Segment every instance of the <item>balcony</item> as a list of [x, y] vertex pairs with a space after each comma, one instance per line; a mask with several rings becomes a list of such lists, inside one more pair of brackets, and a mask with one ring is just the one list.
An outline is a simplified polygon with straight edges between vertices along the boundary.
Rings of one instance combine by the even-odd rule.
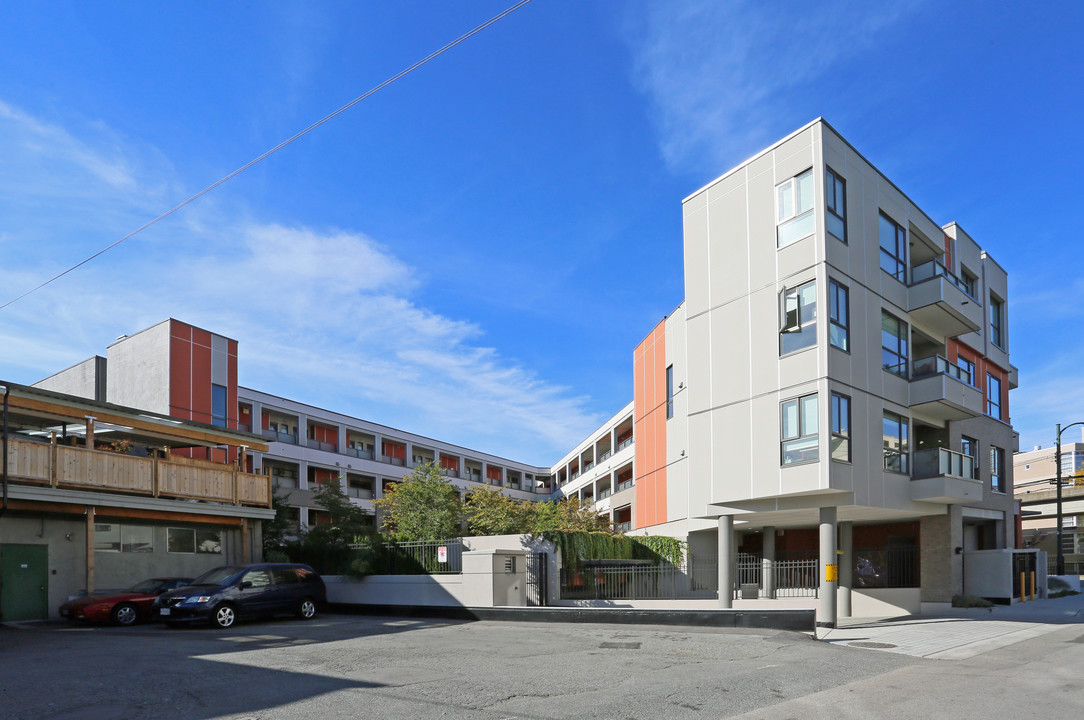
[[613, 454], [608, 450], [600, 454], [598, 461], [599, 463], [603, 462], [608, 459]]
[[116, 492], [171, 499], [198, 500], [228, 504], [270, 507], [270, 477], [241, 472], [235, 466], [179, 457], [165, 459], [133, 456], [54, 444], [20, 440], [10, 438], [8, 452], [9, 476], [12, 482], [103, 492]]
[[983, 497], [983, 489], [973, 457], [943, 448], [934, 448], [914, 452], [914, 472], [911, 484], [911, 497], [915, 500], [946, 503], [979, 502]]
[[405, 459], [386, 455], [382, 455], [380, 459], [382, 462], [398, 466], [405, 466]]
[[610, 488], [604, 489], [599, 491], [598, 498], [600, 501], [607, 498], [611, 496], [612, 492]]
[[341, 454], [347, 455], [361, 459], [373, 460], [373, 452], [371, 448], [353, 447], [348, 447], [341, 450]]
[[950, 272], [938, 260], [931, 260], [912, 269], [912, 279], [908, 291], [908, 310], [912, 320], [943, 338], [953, 337], [978, 330], [983, 326], [984, 316], [982, 307], [976, 299], [970, 296], [966, 284]]
[[268, 437], [271, 441], [296, 445], [298, 444], [298, 438], [296, 434], [282, 432], [272, 429], [263, 429], [262, 434], [266, 437]]
[[618, 444], [617, 451], [619, 452], [624, 449], [631, 446], [633, 443], [633, 439], [634, 438], [630, 437]]
[[626, 522], [615, 523], [614, 528], [617, 533], [628, 533], [631, 529], [631, 521], [624, 521]]
[[942, 356], [937, 355], [915, 360], [909, 389], [910, 395], [909, 405], [914, 412], [941, 422], [953, 421], [983, 415], [984, 399], [981, 391], [971, 385], [971, 378], [968, 371], [949, 362]]
[[336, 453], [338, 452], [338, 445], [334, 443], [330, 443], [313, 439], [307, 439], [307, 447], [324, 451]]
[[633, 487], [634, 483], [633, 479], [628, 479], [618, 484], [616, 488], [615, 492], [620, 492], [628, 489]]

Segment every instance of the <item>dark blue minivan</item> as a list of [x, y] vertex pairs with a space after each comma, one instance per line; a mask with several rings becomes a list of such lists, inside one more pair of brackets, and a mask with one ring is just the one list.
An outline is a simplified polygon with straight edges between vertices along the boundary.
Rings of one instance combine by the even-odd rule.
[[196, 622], [208, 622], [220, 628], [228, 628], [240, 619], [286, 613], [294, 614], [303, 619], [311, 619], [326, 601], [326, 588], [320, 576], [308, 565], [289, 563], [263, 563], [250, 565], [217, 567], [196, 578], [190, 585], [167, 592], [158, 597], [153, 606], [152, 617], [171, 625]]

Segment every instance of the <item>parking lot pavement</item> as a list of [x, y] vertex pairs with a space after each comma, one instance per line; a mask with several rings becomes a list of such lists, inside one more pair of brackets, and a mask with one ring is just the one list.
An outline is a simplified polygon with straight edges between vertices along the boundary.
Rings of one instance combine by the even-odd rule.
[[154, 625], [119, 628], [45, 623], [0, 628], [0, 718], [131, 719], [171, 717], [277, 720], [281, 718], [481, 718], [486, 720], [550, 718], [674, 719], [733, 716], [925, 661], [816, 642], [799, 633], [759, 630], [457, 621], [322, 614], [315, 621], [280, 620], [239, 625], [224, 631], [205, 628], [168, 629]]

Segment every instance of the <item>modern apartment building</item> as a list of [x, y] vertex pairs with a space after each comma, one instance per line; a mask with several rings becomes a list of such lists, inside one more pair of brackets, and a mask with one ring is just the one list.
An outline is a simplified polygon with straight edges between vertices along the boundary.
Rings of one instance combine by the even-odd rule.
[[[496, 485], [513, 497], [541, 500], [573, 495], [593, 502], [620, 530], [685, 538], [693, 557], [717, 563], [717, 587], [732, 588], [739, 556], [772, 564], [794, 558], [819, 558], [824, 568], [820, 600], [839, 604], [839, 615], [918, 611], [923, 603], [945, 603], [964, 589], [963, 558], [968, 551], [1014, 548], [1016, 521], [1009, 456], [1015, 445], [1007, 401], [1018, 375], [1009, 360], [1007, 273], [957, 224], [938, 225], [823, 120], [818, 118], [683, 200], [685, 299], [633, 349], [633, 400], [552, 467], [534, 467], [237, 385], [237, 342], [172, 319], [112, 344], [107, 358], [94, 358], [41, 382], [42, 386], [262, 435], [268, 450], [240, 447], [245, 470], [267, 475], [288, 494], [300, 525], [320, 522], [310, 491], [315, 482], [333, 478], [364, 508], [421, 461], [435, 461], [464, 492], [481, 483]], [[237, 447], [210, 451], [211, 458], [234, 461]], [[731, 592], [722, 592], [719, 603], [729, 607]]]
[[[1009, 359], [1007, 273], [957, 224], [938, 225], [824, 121], [817, 119], [684, 199], [685, 300], [634, 351], [635, 484], [634, 531], [687, 537], [693, 556], [719, 557], [719, 586], [728, 588], [738, 553], [771, 559], [815, 552], [824, 565], [838, 566], [840, 614], [850, 615], [852, 601], [866, 612], [880, 603], [916, 611], [923, 602], [942, 603], [963, 590], [962, 552], [1015, 546], [1008, 394], [1018, 381]], [[881, 579], [851, 597], [859, 554], [871, 561]]]

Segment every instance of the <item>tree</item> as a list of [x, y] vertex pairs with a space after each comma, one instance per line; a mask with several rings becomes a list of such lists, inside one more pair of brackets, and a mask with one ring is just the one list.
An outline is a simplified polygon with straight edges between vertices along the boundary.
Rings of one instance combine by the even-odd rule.
[[382, 527], [397, 540], [438, 540], [458, 536], [463, 512], [457, 489], [445, 478], [440, 469], [433, 462], [425, 462], [417, 467], [398, 484], [388, 490], [384, 498], [376, 499], [374, 503], [383, 514]]
[[272, 493], [272, 507], [275, 511], [275, 515], [272, 520], [264, 522], [262, 528], [263, 556], [266, 561], [283, 560], [287, 559], [285, 553], [286, 537], [292, 528], [288, 513], [290, 507], [287, 503], [286, 497], [277, 493]]
[[348, 547], [373, 534], [374, 528], [371, 515], [365, 510], [352, 502], [342, 489], [339, 478], [319, 481], [313, 491], [314, 502], [326, 511], [329, 522], [319, 524], [309, 529], [308, 535], [325, 544], [341, 547]]
[[467, 496], [463, 506], [468, 518], [468, 526], [471, 534], [476, 536], [522, 534], [530, 531], [531, 517], [533, 503], [514, 499], [506, 495], [497, 488], [489, 486], [482, 486], [472, 490]]
[[576, 496], [570, 496], [560, 500], [533, 504], [532, 520], [528, 532], [536, 534], [548, 531], [560, 531], [613, 532], [612, 523], [608, 517], [598, 515], [589, 502], [583, 502]]

